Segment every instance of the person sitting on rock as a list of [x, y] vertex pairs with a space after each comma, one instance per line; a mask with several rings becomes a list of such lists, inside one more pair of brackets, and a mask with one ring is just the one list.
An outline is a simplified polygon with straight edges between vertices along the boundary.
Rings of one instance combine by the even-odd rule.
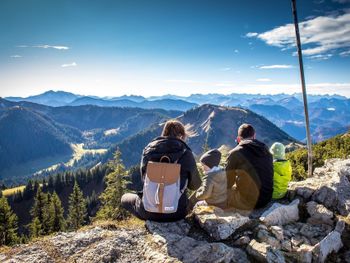
[[[164, 156], [170, 163], [179, 164], [181, 165], [179, 173], [180, 179], [179, 185], [175, 185], [180, 188], [172, 193], [179, 194], [176, 212], [169, 211], [174, 209], [174, 207], [164, 207], [164, 210], [151, 212], [150, 209], [146, 210], [149, 204], [148, 199], [149, 198], [156, 202], [160, 208], [163, 208], [161, 204], [164, 204], [161, 200], [173, 199], [173, 196], [166, 196], [160, 193], [165, 193], [160, 189], [168, 186], [164, 183], [157, 183], [156, 192], [148, 196], [144, 193], [137, 194], [129, 193], [123, 195], [121, 199], [121, 206], [137, 217], [144, 220], [163, 221], [176, 221], [184, 218], [187, 214], [188, 200], [187, 193], [187, 189], [196, 190], [200, 187], [201, 183], [195, 159], [191, 150], [185, 142], [186, 136], [185, 126], [180, 122], [176, 120], [171, 120], [166, 122], [161, 136], [154, 139], [144, 148], [141, 161], [141, 178], [143, 182], [144, 189], [150, 185], [145, 183], [147, 168], [149, 163], [161, 163]], [[157, 174], [155, 177], [159, 177]]]
[[273, 156], [273, 167], [274, 171], [273, 184], [274, 182], [273, 189], [273, 193], [272, 198], [275, 199], [279, 199], [284, 197], [287, 192], [288, 184], [291, 180], [292, 174], [292, 169], [291, 164], [285, 157], [285, 147], [282, 143], [276, 142], [271, 146], [270, 151]]
[[263, 207], [271, 201], [273, 190], [273, 159], [266, 145], [256, 139], [255, 129], [249, 124], [243, 124], [239, 127], [238, 132], [237, 141], [238, 145], [230, 151], [227, 161], [226, 169], [228, 193], [227, 194], [228, 207], [244, 210], [250, 210]]
[[196, 200], [203, 200], [200, 202], [198, 202], [198, 205], [211, 205], [216, 206], [222, 208], [226, 208], [227, 192], [227, 181], [226, 174], [223, 168], [219, 166], [221, 158], [221, 154], [219, 150], [214, 149], [207, 152], [201, 156], [200, 161], [205, 175], [204, 175], [201, 187], [196, 191]]

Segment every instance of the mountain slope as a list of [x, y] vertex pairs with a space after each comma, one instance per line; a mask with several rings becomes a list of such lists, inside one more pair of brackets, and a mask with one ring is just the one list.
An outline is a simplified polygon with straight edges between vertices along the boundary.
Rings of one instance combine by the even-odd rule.
[[183, 100], [175, 99], [171, 99], [149, 100], [143, 100], [135, 101], [131, 99], [125, 98], [118, 98], [111, 100], [102, 99], [98, 98], [87, 97], [83, 97], [77, 99], [68, 105], [71, 106], [94, 105], [104, 107], [133, 107], [147, 109], [158, 109], [173, 110], [184, 111], [190, 109], [198, 104], [191, 103]]
[[[186, 112], [178, 118], [186, 127], [190, 133], [188, 140], [188, 144], [196, 155], [201, 155], [203, 147], [206, 141], [210, 148], [217, 148], [223, 145], [233, 148], [235, 145], [235, 137], [237, 134], [237, 130], [240, 125], [245, 122], [253, 124], [256, 130], [258, 139], [269, 145], [276, 141], [286, 144], [297, 141], [281, 130], [276, 126], [263, 117], [254, 113], [249, 110], [238, 108], [225, 107], [212, 105], [203, 105]], [[162, 130], [163, 125], [154, 125], [149, 129], [144, 131], [123, 141], [117, 145], [121, 150], [124, 163], [128, 166], [134, 165], [139, 163], [143, 148], [154, 138], [160, 135]], [[105, 158], [111, 157], [115, 148], [112, 148]]]
[[69, 143], [73, 140], [78, 141], [80, 138], [80, 132], [72, 128], [61, 125], [56, 123], [51, 119], [38, 113], [28, 109], [17, 106], [0, 112], [0, 168], [3, 170], [12, 166], [34, 160], [39, 158], [71, 153], [71, 149]]
[[30, 102], [37, 103], [49, 106], [55, 106], [53, 107], [59, 106], [63, 106], [71, 102], [80, 97], [79, 95], [76, 95], [72, 93], [61, 91], [54, 91], [50, 90], [41, 94], [24, 98], [18, 97], [9, 97], [5, 99], [16, 102], [21, 101], [25, 101]]

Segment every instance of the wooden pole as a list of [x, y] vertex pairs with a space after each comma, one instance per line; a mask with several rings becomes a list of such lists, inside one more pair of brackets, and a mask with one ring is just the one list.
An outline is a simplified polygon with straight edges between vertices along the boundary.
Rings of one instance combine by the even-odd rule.
[[298, 57], [299, 61], [300, 75], [302, 87], [303, 100], [304, 106], [305, 121], [306, 129], [307, 140], [308, 158], [308, 177], [312, 177], [312, 141], [310, 131], [309, 119], [308, 108], [307, 97], [305, 81], [302, 55], [302, 51], [300, 37], [298, 21], [296, 5], [296, 0], [292, 0], [292, 10], [294, 22], [296, 38]]

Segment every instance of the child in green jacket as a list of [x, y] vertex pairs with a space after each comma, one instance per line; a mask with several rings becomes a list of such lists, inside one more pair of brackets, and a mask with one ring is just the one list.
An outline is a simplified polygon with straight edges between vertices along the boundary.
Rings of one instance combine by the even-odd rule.
[[292, 169], [291, 165], [289, 161], [285, 159], [285, 147], [282, 143], [276, 142], [271, 146], [270, 151], [273, 156], [274, 162], [273, 161], [274, 174], [273, 183], [274, 181], [273, 194], [272, 198], [275, 199], [279, 199], [284, 197], [287, 192], [288, 184], [291, 180], [292, 173]]

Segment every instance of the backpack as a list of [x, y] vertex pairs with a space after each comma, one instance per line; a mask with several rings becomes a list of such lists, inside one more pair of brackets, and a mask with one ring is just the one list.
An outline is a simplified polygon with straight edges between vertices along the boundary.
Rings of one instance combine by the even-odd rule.
[[[184, 192], [187, 187], [187, 180], [183, 189], [180, 188], [180, 176], [181, 164], [178, 164], [178, 162], [182, 157], [186, 151], [185, 149], [179, 159], [172, 163], [169, 157], [165, 155], [161, 157], [159, 162], [155, 162], [149, 161], [147, 165], [146, 173], [144, 182], [143, 191], [142, 202], [146, 211], [154, 213], [159, 213], [163, 214], [174, 213], [177, 211], [179, 200], [181, 196]], [[162, 161], [167, 159], [168, 163], [162, 162]]]

